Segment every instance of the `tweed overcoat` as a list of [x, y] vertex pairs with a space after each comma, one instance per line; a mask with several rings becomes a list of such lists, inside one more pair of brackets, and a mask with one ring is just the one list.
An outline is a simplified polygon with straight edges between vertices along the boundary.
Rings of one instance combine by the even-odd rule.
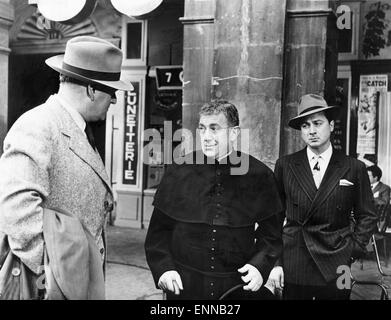
[[108, 214], [112, 207], [113, 197], [108, 177], [103, 163], [98, 153], [92, 149], [85, 135], [59, 101], [54, 94], [43, 104], [25, 113], [17, 120], [8, 133], [4, 142], [4, 152], [0, 160], [0, 230], [8, 235], [8, 239], [11, 250], [34, 272], [38, 273], [42, 270], [44, 246], [43, 233], [43, 208], [57, 209], [72, 213], [93, 236], [103, 257], [104, 253], [104, 240], [102, 235]]

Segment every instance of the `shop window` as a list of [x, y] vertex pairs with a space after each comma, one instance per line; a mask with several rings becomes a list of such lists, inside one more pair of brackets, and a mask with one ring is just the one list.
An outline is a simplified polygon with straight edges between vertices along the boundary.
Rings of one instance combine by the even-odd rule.
[[124, 66], [131, 66], [146, 65], [147, 39], [147, 20], [139, 20], [127, 17], [123, 17], [122, 30], [122, 50], [124, 54]]
[[348, 134], [350, 126], [350, 111], [351, 89], [351, 74], [349, 66], [339, 66], [337, 79], [336, 86], [336, 106], [340, 107], [339, 115], [335, 122], [335, 126], [334, 133], [332, 137], [332, 142], [334, 147], [342, 152], [347, 154], [349, 150], [349, 143]]
[[182, 128], [182, 90], [158, 90], [157, 87], [156, 75], [154, 73], [153, 76], [147, 77], [147, 92], [150, 92], [146, 97], [146, 106], [145, 127], [149, 129], [153, 129], [160, 135], [160, 141], [145, 141], [150, 144], [149, 164], [145, 167], [145, 183], [144, 185], [146, 189], [155, 189], [159, 185], [167, 166], [167, 157], [171, 156], [173, 150], [182, 142], [178, 141], [173, 141], [172, 135], [177, 130]]
[[363, 59], [374, 60], [391, 59], [391, 27], [390, 23], [391, 19], [391, 2], [388, 0], [376, 1], [364, 1], [362, 9], [362, 20], [361, 24], [362, 32], [362, 43], [361, 54]]

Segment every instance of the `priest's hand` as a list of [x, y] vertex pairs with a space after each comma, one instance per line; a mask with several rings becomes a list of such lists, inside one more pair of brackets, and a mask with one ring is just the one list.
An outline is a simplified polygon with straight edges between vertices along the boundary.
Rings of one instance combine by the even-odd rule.
[[178, 272], [173, 270], [169, 271], [167, 271], [160, 276], [158, 283], [158, 287], [163, 290], [166, 291], [170, 291], [178, 295], [180, 294], [180, 290], [183, 290], [183, 287], [181, 278]]
[[243, 274], [248, 273], [240, 278], [247, 284], [242, 288], [245, 290], [254, 291], [254, 292], [259, 290], [263, 283], [263, 278], [261, 274], [257, 268], [252, 265], [248, 264], [246, 264], [241, 268], [237, 271]]
[[274, 287], [278, 290], [282, 290], [284, 286], [284, 275], [283, 268], [280, 266], [275, 266], [270, 273], [268, 281], [273, 284]]

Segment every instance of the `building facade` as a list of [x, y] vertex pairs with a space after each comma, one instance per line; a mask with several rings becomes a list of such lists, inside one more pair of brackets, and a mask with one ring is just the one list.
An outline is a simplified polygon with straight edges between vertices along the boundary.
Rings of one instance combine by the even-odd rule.
[[[390, 96], [391, 50], [391, 1], [387, 0], [377, 1], [342, 1], [340, 15], [349, 13], [349, 19], [340, 22], [344, 25], [340, 33], [339, 44], [337, 91], [337, 99], [346, 112], [342, 118], [343, 124], [340, 134], [342, 148], [349, 154], [363, 160], [368, 165], [376, 163], [383, 171], [382, 181], [387, 184], [391, 184], [391, 113]], [[344, 14], [343, 10], [347, 10]]]
[[[141, 228], [147, 227], [152, 211], [153, 196], [165, 169], [165, 155], [173, 152], [181, 143], [181, 138], [173, 135], [179, 129], [186, 129], [195, 136], [200, 106], [212, 99], [228, 99], [239, 108], [241, 127], [248, 129], [248, 136], [243, 137], [242, 148], [272, 168], [279, 156], [295, 151], [302, 147], [299, 135], [287, 126], [288, 119], [297, 114], [297, 103], [301, 95], [308, 93], [324, 94], [329, 103], [336, 103], [337, 69], [347, 73], [346, 60], [338, 60], [337, 42], [338, 38], [337, 17], [339, 2], [326, 0], [164, 0], [158, 9], [143, 17], [131, 18], [115, 10], [109, 0], [99, 0], [95, 11], [81, 22], [66, 25], [49, 21], [26, 0], [0, 1], [0, 32], [5, 33], [0, 51], [3, 83], [0, 107], [0, 140], [2, 141], [9, 127], [24, 112], [41, 103], [58, 88], [58, 75], [43, 64], [47, 57], [64, 52], [66, 40], [76, 35], [93, 35], [109, 40], [120, 47], [124, 54], [123, 77], [135, 87], [133, 92], [118, 93], [118, 103], [110, 108], [106, 121], [95, 128], [99, 151], [103, 158], [115, 192], [116, 204], [112, 220], [115, 225]], [[351, 118], [346, 110], [346, 121]], [[156, 134], [161, 140], [153, 139]]]

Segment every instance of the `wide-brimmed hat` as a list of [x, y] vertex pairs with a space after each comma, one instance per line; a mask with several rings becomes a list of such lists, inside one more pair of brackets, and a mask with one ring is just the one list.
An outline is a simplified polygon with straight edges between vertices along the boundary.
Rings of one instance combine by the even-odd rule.
[[295, 129], [300, 130], [301, 124], [304, 118], [312, 114], [328, 110], [332, 111], [336, 111], [337, 107], [333, 106], [329, 106], [323, 97], [319, 95], [313, 94], [307, 94], [302, 96], [299, 102], [298, 109], [298, 115], [290, 120], [288, 124], [291, 127]]
[[66, 45], [65, 54], [51, 57], [46, 60], [46, 64], [58, 72], [65, 75], [87, 83], [96, 83], [119, 90], [125, 90], [123, 91], [134, 90], [131, 83], [120, 80], [122, 60], [123, 55], [121, 50], [111, 43], [105, 40], [99, 38], [88, 36], [79, 36], [69, 40]]

